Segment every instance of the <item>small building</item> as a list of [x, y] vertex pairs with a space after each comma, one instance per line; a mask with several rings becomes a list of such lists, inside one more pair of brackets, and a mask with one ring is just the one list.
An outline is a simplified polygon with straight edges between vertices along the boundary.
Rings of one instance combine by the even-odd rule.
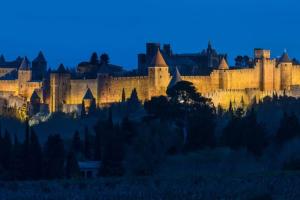
[[101, 163], [100, 161], [84, 161], [82, 162], [78, 162], [81, 175], [82, 178], [96, 178], [98, 174], [98, 173]]

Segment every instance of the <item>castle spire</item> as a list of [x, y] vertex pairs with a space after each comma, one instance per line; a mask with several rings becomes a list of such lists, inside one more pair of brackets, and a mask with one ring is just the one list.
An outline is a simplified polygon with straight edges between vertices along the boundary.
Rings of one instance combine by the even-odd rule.
[[224, 57], [221, 59], [221, 61], [218, 68], [220, 70], [225, 70], [229, 69], [229, 67]]
[[282, 55], [279, 60], [280, 63], [290, 63], [291, 61], [289, 57], [286, 49], [285, 49]]
[[86, 92], [83, 98], [83, 99], [87, 99], [91, 100], [95, 98], [94, 97], [89, 87], [88, 87]]
[[35, 62], [46, 62], [45, 56], [44, 55], [42, 51], [39, 51], [38, 56], [32, 61]]
[[3, 54], [1, 54], [0, 59], [0, 64], [6, 63], [5, 62], [5, 58]]
[[168, 88], [170, 88], [174, 86], [179, 82], [183, 80], [182, 79], [179, 71], [177, 67], [176, 68], [174, 75], [173, 75], [171, 80], [168, 86]]
[[165, 61], [159, 49], [158, 48], [157, 52], [152, 61], [150, 67], [168, 67], [168, 66]]
[[21, 70], [30, 70], [30, 63], [27, 57], [25, 55], [25, 58], [23, 59], [19, 68]]
[[67, 73], [67, 71], [63, 64], [60, 64], [57, 70], [58, 73]]
[[210, 39], [208, 42], [208, 49], [212, 49], [212, 44]]

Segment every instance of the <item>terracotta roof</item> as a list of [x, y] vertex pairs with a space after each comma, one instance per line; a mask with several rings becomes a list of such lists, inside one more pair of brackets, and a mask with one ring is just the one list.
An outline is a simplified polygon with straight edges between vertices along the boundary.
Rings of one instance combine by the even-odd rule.
[[226, 70], [230, 68], [229, 67], [224, 57], [221, 59], [221, 61], [219, 65], [218, 69], [222, 70]]
[[165, 61], [159, 49], [158, 49], [156, 54], [153, 59], [150, 66], [153, 67], [168, 67], [168, 66]]

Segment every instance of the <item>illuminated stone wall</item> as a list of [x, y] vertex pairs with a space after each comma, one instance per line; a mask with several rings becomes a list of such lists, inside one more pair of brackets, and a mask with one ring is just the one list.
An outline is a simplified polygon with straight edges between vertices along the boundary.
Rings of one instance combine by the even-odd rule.
[[[198, 91], [203, 95], [212, 99], [215, 106], [219, 105], [227, 109], [230, 102], [236, 107], [249, 105], [255, 98], [257, 101], [267, 96], [272, 96], [274, 92], [279, 95], [283, 94], [283, 90], [287, 93], [296, 86], [300, 86], [300, 66], [293, 65], [290, 62], [277, 64], [275, 60], [270, 59], [270, 51], [266, 50], [258, 50], [255, 55], [256, 62], [254, 67], [239, 69], [226, 69], [214, 70], [209, 76], [181, 76], [182, 79], [193, 83]], [[129, 98], [133, 90], [136, 89], [139, 99], [143, 102], [154, 96], [165, 95], [171, 77], [166, 66], [158, 67], [149, 67], [148, 76], [122, 77], [114, 77], [99, 73], [97, 79], [86, 79], [76, 80], [70, 79], [70, 75], [58, 75], [60, 74], [51, 75], [51, 90], [50, 101], [53, 108], [57, 110], [63, 105], [69, 105], [68, 110], [76, 110], [82, 102], [84, 96], [88, 88], [90, 88], [96, 101], [97, 106], [100, 106], [112, 103], [121, 102], [123, 90], [125, 91], [125, 97]]]
[[18, 90], [18, 81], [16, 80], [0, 80], [0, 91], [3, 92], [12, 92], [16, 94], [17, 94]]
[[126, 100], [127, 98], [128, 100], [134, 88], [135, 90], [136, 88], [138, 96], [141, 101], [146, 101], [144, 100], [149, 99], [149, 90], [150, 92], [149, 84], [149, 80], [147, 76], [140, 76], [138, 77], [99, 77], [99, 87], [98, 104], [105, 104], [109, 103], [120, 102], [122, 99], [122, 93], [124, 88]]
[[76, 79], [70, 81], [70, 96], [68, 99], [67, 104], [81, 104], [84, 96], [87, 90], [89, 87], [96, 100], [96, 104], [97, 102], [98, 90], [97, 79], [83, 79], [85, 80], [79, 79], [81, 80]]

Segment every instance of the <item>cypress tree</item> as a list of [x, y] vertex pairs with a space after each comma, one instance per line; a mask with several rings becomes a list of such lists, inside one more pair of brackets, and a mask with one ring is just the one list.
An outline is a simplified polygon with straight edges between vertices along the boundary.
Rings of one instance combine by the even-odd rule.
[[79, 166], [75, 155], [72, 151], [70, 152], [69, 152], [67, 157], [65, 170], [66, 178], [70, 179], [71, 178], [76, 178], [80, 176], [80, 171]]
[[90, 64], [94, 65], [98, 65], [99, 63], [98, 56], [96, 52], [92, 52], [94, 53], [92, 54], [90, 60]]
[[10, 134], [6, 129], [5, 132], [3, 140], [3, 151], [4, 149], [3, 155], [3, 159], [2, 163], [4, 168], [8, 170], [9, 168], [12, 155], [12, 143]]
[[71, 151], [75, 153], [76, 157], [77, 156], [81, 153], [82, 148], [80, 147], [82, 146], [81, 143], [80, 135], [79, 131], [75, 131], [73, 138], [72, 143]]
[[64, 172], [64, 145], [60, 135], [56, 134], [57, 135], [51, 135], [49, 136], [45, 146], [45, 151], [44, 156], [45, 160], [44, 167], [44, 175], [46, 179], [58, 179], [63, 178]]
[[91, 157], [91, 145], [90, 138], [91, 140], [90, 136], [91, 137], [89, 133], [88, 127], [86, 126], [85, 125], [84, 134], [84, 153], [85, 159], [89, 159], [87, 160], [91, 159], [92, 155]]
[[42, 177], [42, 165], [43, 159], [42, 150], [37, 136], [34, 130], [32, 129], [31, 128], [30, 143], [29, 157], [30, 173], [30, 178], [34, 180], [41, 179]]
[[10, 179], [14, 180], [18, 180], [23, 179], [24, 175], [22, 172], [23, 172], [24, 166], [23, 158], [24, 154], [23, 149], [23, 144], [20, 144], [16, 135], [14, 135], [14, 143], [12, 151], [12, 158], [10, 166]]
[[126, 97], [125, 90], [123, 87], [122, 94], [122, 102], [125, 102], [126, 101]]

